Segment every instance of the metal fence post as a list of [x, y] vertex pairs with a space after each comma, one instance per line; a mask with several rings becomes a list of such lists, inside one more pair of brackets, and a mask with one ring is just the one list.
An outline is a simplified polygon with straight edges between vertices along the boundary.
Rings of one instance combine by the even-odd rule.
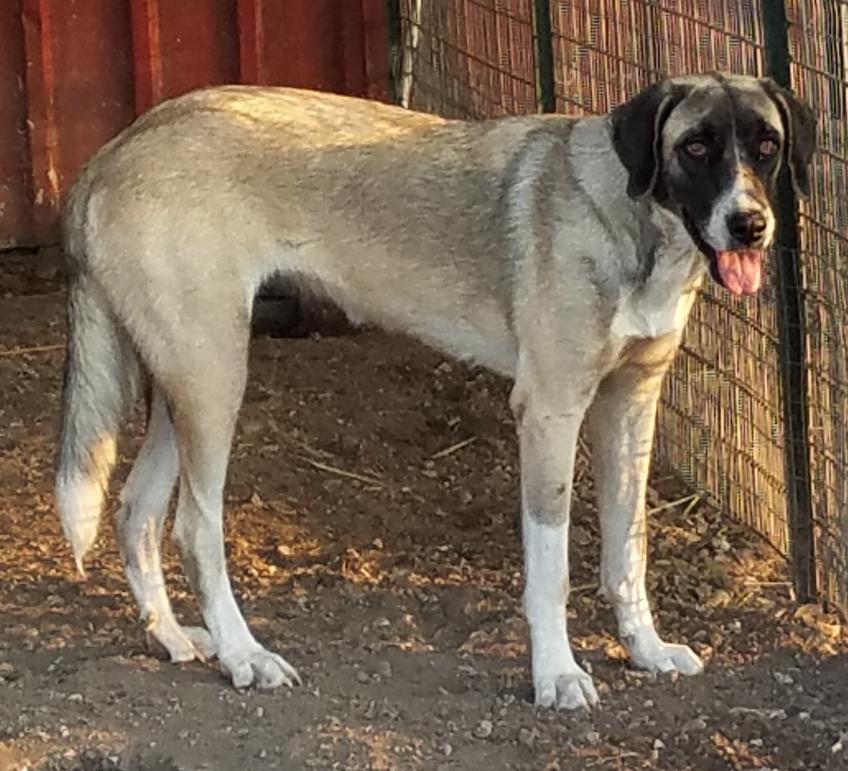
[[533, 29], [536, 81], [537, 102], [539, 111], [545, 113], [552, 113], [556, 111], [556, 102], [554, 68], [553, 40], [549, 0], [533, 0]]
[[[790, 535], [790, 548], [796, 594], [800, 602], [814, 601], [817, 597], [809, 435], [808, 426], [808, 401], [806, 371], [806, 316], [799, 234], [797, 203], [788, 174], [785, 168], [779, 181], [778, 200], [778, 309], [781, 370], [785, 432], [785, 457]], [[782, 86], [790, 88], [790, 57], [785, 0], [761, 0], [767, 74]]]
[[399, 82], [401, 75], [403, 52], [403, 33], [400, 0], [386, 0], [386, 20], [388, 43], [389, 71], [389, 98], [396, 104], [400, 102], [400, 87]]

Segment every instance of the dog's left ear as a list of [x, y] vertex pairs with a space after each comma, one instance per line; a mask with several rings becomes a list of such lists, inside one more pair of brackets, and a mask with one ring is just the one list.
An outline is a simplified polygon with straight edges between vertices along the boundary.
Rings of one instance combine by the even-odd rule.
[[627, 193], [631, 198], [640, 199], [653, 192], [662, 166], [662, 131], [671, 111], [686, 95], [687, 89], [680, 86], [672, 86], [666, 82], [660, 82], [649, 87], [611, 111], [613, 147], [629, 174]]
[[780, 112], [785, 134], [784, 151], [784, 163], [788, 166], [793, 187], [797, 194], [805, 199], [810, 197], [811, 190], [809, 166], [816, 147], [816, 120], [813, 111], [790, 91], [778, 85], [772, 79], [763, 79], [763, 88], [775, 104]]

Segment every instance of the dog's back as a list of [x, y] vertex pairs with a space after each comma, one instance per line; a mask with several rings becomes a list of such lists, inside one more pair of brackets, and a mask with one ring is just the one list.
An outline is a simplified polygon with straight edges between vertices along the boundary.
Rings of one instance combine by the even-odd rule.
[[[142, 309], [194, 303], [249, 308], [255, 289], [268, 274], [281, 271], [331, 295], [352, 317], [410, 333], [509, 374], [512, 360], [508, 330], [511, 266], [504, 261], [504, 248], [517, 228], [511, 208], [510, 185], [521, 184], [522, 163], [535, 167], [539, 160], [520, 158], [529, 136], [545, 131], [567, 135], [568, 119], [517, 118], [480, 124], [445, 120], [377, 103], [293, 89], [226, 87], [196, 92], [163, 104], [147, 113], [95, 155], [70, 194], [65, 243], [82, 272], [94, 278], [111, 302], [113, 315], [127, 327], [141, 310], [122, 306], [131, 301]], [[202, 274], [205, 296], [188, 296]], [[146, 327], [130, 335], [143, 348]], [[429, 308], [425, 318], [414, 311], [422, 304]]]

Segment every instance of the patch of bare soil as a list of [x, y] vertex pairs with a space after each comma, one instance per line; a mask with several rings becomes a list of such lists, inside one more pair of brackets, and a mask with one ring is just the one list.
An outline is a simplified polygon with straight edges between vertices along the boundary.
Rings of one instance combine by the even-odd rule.
[[[112, 526], [107, 523], [83, 583], [76, 576], [52, 509], [52, 472], [64, 330], [61, 284], [49, 275], [34, 278], [12, 267], [0, 273], [0, 770], [151, 771], [298, 769], [843, 769], [848, 767], [848, 641], [836, 618], [792, 604], [784, 563], [757, 538], [682, 494], [671, 481], [655, 478], [651, 496], [651, 585], [662, 633], [690, 644], [709, 662], [704, 675], [691, 679], [657, 679], [630, 671], [613, 636], [613, 614], [597, 596], [598, 534], [585, 452], [581, 457], [574, 515], [572, 593], [568, 623], [577, 653], [593, 673], [604, 703], [591, 715], [540, 711], [532, 706], [526, 633], [520, 610], [521, 576], [517, 457], [505, 383], [479, 370], [460, 366], [408, 340], [368, 333], [338, 338], [257, 339], [252, 353], [252, 375], [233, 455], [227, 505], [229, 562], [237, 594], [257, 635], [299, 667], [305, 686], [277, 692], [237, 692], [209, 665], [171, 665], [147, 641], [123, 577]], [[186, 622], [199, 620], [170, 543], [166, 564], [175, 605]], [[138, 436], [126, 441], [117, 479], [124, 479]]]

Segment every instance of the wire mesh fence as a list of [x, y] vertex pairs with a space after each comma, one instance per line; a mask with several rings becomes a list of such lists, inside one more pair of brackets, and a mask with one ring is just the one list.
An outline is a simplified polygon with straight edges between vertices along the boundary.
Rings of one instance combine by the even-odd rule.
[[800, 225], [802, 262], [805, 272], [805, 298], [808, 344], [807, 375], [809, 399], [812, 492], [820, 582], [823, 593], [844, 608], [848, 607], [848, 309], [848, 121], [848, 85], [846, 67], [848, 56], [848, 4], [842, 0], [794, 0], [788, 4], [793, 86], [816, 111], [819, 149], [812, 197], [801, 205]]
[[[848, 59], [848, 0], [787, 0], [783, 2], [732, 0], [399, 0], [398, 98], [406, 106], [454, 117], [477, 118], [534, 112], [545, 107], [545, 46], [552, 55], [553, 104], [557, 111], [574, 114], [604, 113], [662, 76], [714, 69], [763, 76], [767, 60], [767, 20], [777, 5], [787, 18], [791, 85], [817, 112], [820, 145], [814, 167], [814, 196], [800, 207], [799, 250], [805, 320], [803, 361], [787, 361], [786, 320], [774, 265], [794, 255], [777, 254], [758, 300], [737, 301], [712, 286], [706, 286], [690, 320], [684, 345], [665, 385], [656, 446], [657, 460], [732, 516], [750, 525], [787, 555], [793, 543], [793, 481], [799, 456], [809, 469], [818, 584], [825, 599], [848, 610], [848, 286], [848, 121], [846, 66]], [[795, 455], [786, 442], [799, 440], [787, 429], [785, 368], [795, 364], [806, 388], [805, 416], [810, 437]]]
[[536, 112], [536, 89], [531, 0], [466, 0], [462, 2], [439, 2], [435, 0], [400, 0], [402, 42], [398, 56], [400, 73], [396, 80], [399, 101], [404, 106], [440, 114], [447, 117], [476, 118]]

